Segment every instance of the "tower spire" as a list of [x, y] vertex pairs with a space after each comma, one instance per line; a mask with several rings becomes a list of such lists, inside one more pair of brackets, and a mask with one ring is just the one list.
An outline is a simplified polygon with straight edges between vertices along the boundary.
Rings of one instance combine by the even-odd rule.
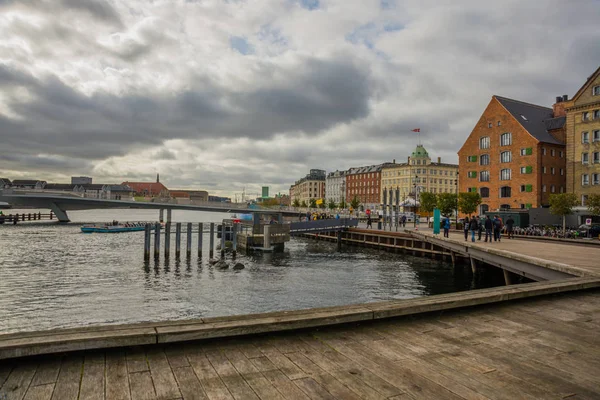
[[156, 182], [159, 183], [159, 175], [157, 172], [157, 175]]

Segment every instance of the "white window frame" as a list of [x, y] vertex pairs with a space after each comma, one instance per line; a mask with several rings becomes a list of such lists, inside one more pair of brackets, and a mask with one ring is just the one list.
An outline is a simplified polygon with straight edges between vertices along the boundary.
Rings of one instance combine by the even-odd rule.
[[[500, 135], [500, 146], [508, 146], [512, 145], [512, 133], [508, 132], [506, 132]], [[505, 141], [504, 138], [508, 138], [509, 139]]]
[[564, 152], [562, 151], [559, 152], [559, 157], [562, 158], [564, 157]]
[[587, 152], [583, 152], [585, 153], [581, 153], [581, 160], [582, 164], [586, 165], [589, 164], [589, 153]]
[[599, 85], [592, 87], [592, 94], [593, 96], [600, 95], [600, 85]]
[[545, 147], [542, 147], [542, 154], [544, 157], [547, 153], [547, 152]]
[[[500, 169], [500, 180], [505, 181], [510, 181], [512, 177], [511, 169], [510, 168]], [[509, 171], [508, 172], [507, 174], [508, 178], [504, 177], [503, 179], [503, 175], [507, 175], [505, 173], [505, 171]]]
[[600, 185], [600, 173], [595, 173], [593, 174], [592, 175], [592, 180], [591, 184], [594, 185]]
[[592, 115], [593, 119], [600, 119], [600, 109], [598, 110], [594, 110]]
[[600, 142], [600, 130], [594, 130], [593, 133], [593, 142]]
[[582, 186], [588, 186], [589, 184], [589, 175], [587, 174], [582, 174], [581, 179], [582, 177], [581, 182]]
[[562, 167], [560, 170], [560, 175], [563, 176], [564, 176], [564, 170]]
[[520, 172], [521, 174], [525, 174], [527, 173], [526, 170], [527, 167], [520, 167]]
[[[501, 163], [508, 163], [512, 162], [512, 153], [509, 149], [508, 151], [504, 151], [500, 153], [500, 159]], [[505, 158], [506, 158], [505, 155], [508, 155], [506, 161]]]
[[542, 192], [544, 192], [544, 194], [547, 190], [546, 189], [546, 185], [544, 185], [546, 184], [542, 185]]
[[582, 131], [581, 138], [581, 143], [585, 144], [589, 143], [589, 132], [587, 131], [583, 132]]
[[592, 153], [592, 162], [593, 164], [597, 164], [600, 163], [600, 152], [597, 151]]
[[582, 112], [582, 121], [589, 121], [590, 119], [590, 117], [589, 112], [585, 111], [586, 112]]
[[479, 149], [483, 150], [484, 149], [489, 149], [490, 147], [490, 142], [491, 144], [490, 137], [488, 136], [482, 136], [484, 137], [480, 137], [479, 144]]
[[554, 175], [555, 175], [555, 168], [553, 167], [551, 167], [551, 174]]
[[556, 154], [556, 150], [555, 149], [551, 149], [551, 156], [553, 156], [553, 158]]
[[[482, 182], [489, 182], [490, 180], [490, 174], [489, 170], [479, 171], [479, 181]], [[487, 176], [487, 179], [482, 179], [484, 175], [484, 173], [486, 178]]]

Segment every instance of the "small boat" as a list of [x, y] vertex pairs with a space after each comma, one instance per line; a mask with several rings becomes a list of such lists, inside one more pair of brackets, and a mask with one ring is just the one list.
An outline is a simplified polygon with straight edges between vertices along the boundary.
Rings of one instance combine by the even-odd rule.
[[[114, 224], [94, 225], [84, 225], [80, 230], [84, 233], [117, 233], [139, 231], [144, 231], [145, 229], [146, 223], [128, 223], [126, 224], [120, 224], [112, 225]], [[152, 231], [154, 228], [154, 224], [149, 224]]]

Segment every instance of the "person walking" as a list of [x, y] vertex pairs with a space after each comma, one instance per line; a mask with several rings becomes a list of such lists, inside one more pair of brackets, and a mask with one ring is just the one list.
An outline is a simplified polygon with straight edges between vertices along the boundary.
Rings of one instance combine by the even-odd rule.
[[367, 230], [369, 227], [372, 228], [372, 222], [371, 215], [369, 214], [367, 214]]
[[501, 241], [500, 232], [502, 228], [502, 223], [497, 214], [494, 216], [493, 225], [494, 241], [498, 241], [499, 242]]
[[446, 217], [443, 224], [444, 236], [445, 238], [449, 238], [450, 221], [448, 217]]
[[471, 232], [471, 241], [474, 242], [475, 242], [475, 234], [476, 232], [479, 228], [479, 223], [477, 219], [478, 218], [472, 217], [469, 224], [469, 228]]
[[484, 219], [481, 215], [478, 219], [478, 241], [481, 241], [482, 237], [482, 233], [484, 228]]
[[468, 234], [470, 225], [470, 221], [468, 217], [465, 217], [463, 224], [463, 228], [465, 240], [466, 242], [468, 239]]
[[506, 221], [506, 228], [508, 239], [514, 239], [513, 227], [515, 223], [515, 221], [511, 218], [513, 217], [509, 215], [507, 220]]
[[401, 220], [403, 228], [405, 227], [406, 223], [406, 215], [403, 215]]
[[492, 242], [493, 233], [492, 235], [493, 227], [493, 223], [489, 215], [487, 215], [485, 221], [484, 220], [485, 234], [485, 242], [488, 242], [488, 238], [490, 243]]

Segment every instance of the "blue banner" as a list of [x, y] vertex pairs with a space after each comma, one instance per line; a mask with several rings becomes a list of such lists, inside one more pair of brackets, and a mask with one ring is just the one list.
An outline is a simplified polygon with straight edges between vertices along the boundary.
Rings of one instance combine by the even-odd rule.
[[440, 210], [437, 208], [435, 208], [434, 211], [433, 231], [434, 234], [439, 234], [440, 232], [440, 223], [441, 217]]

